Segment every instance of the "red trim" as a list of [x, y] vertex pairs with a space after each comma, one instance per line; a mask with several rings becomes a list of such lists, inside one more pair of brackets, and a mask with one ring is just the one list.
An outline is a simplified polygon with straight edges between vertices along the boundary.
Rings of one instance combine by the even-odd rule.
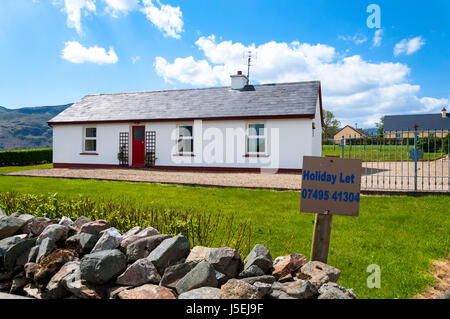
[[120, 165], [106, 164], [92, 164], [72, 163], [53, 163], [53, 168], [118, 168], [122, 167]]
[[100, 155], [97, 153], [87, 153], [83, 152], [85, 153], [81, 153], [78, 155]]
[[[267, 168], [257, 168], [223, 167], [216, 167], [194, 166], [154, 166], [150, 169], [158, 170], [179, 171], [197, 171], [220, 172], [254, 172], [259, 173], [262, 171], [270, 171], [273, 169]], [[138, 168], [145, 168], [141, 166], [133, 167], [122, 167], [118, 165], [106, 164], [89, 164], [67, 163], [53, 163], [53, 168], [94, 168], [92, 169], [101, 168], [129, 168], [133, 169]], [[277, 173], [301, 173], [303, 169], [291, 169], [281, 168], [277, 170]]]
[[[315, 114], [291, 114], [287, 115], [266, 115], [244, 116], [239, 116], [217, 117], [208, 117], [204, 118], [200, 117], [192, 118], [176, 118], [154, 119], [137, 119], [115, 120], [86, 121], [78, 121], [56, 122], [47, 122], [48, 126], [56, 125], [75, 124], [98, 123], [127, 123], [134, 122], [132, 123], [155, 122], [162, 122], [185, 121], [202, 120], [206, 121], [221, 120], [241, 120], [264, 119], [287, 119], [304, 118], [308, 118], [313, 119], [315, 116]], [[322, 121], [323, 123], [323, 116]]]

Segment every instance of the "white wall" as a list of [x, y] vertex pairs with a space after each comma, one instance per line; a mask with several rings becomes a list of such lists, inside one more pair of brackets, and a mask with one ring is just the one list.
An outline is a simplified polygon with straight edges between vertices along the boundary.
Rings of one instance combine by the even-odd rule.
[[[321, 149], [321, 137], [320, 112], [316, 119], [316, 132], [313, 138], [311, 119], [274, 119], [259, 121], [202, 121], [198, 120], [189, 122], [159, 122], [145, 123], [146, 130], [156, 131], [156, 166], [197, 166], [253, 168], [264, 167], [298, 169], [302, 167], [302, 156], [307, 155], [320, 155]], [[131, 132], [131, 124], [97, 124], [97, 155], [81, 155], [83, 148], [83, 125], [54, 125], [53, 130], [53, 163], [108, 164], [118, 165], [117, 155], [119, 148], [119, 132], [130, 131], [130, 157], [132, 153]], [[249, 122], [265, 123], [267, 131], [266, 144], [267, 158], [251, 158], [245, 157], [245, 137], [234, 138], [234, 145], [226, 138], [228, 133], [237, 129], [244, 133]], [[173, 156], [177, 153], [176, 144], [176, 134], [172, 135], [176, 130], [177, 124], [186, 124], [188, 123], [194, 124], [194, 153], [195, 157]], [[211, 143], [223, 139], [226, 143]], [[230, 150], [234, 151], [234, 156], [230, 159]], [[218, 155], [214, 158], [209, 158], [208, 154]], [[199, 136], [203, 136], [203, 140], [199, 140]]]
[[83, 125], [55, 125], [53, 128], [53, 163], [109, 164], [118, 165], [117, 155], [119, 150], [119, 133], [130, 130], [128, 124], [98, 124], [94, 126], [97, 128], [97, 151], [98, 155], [80, 155], [83, 151]]

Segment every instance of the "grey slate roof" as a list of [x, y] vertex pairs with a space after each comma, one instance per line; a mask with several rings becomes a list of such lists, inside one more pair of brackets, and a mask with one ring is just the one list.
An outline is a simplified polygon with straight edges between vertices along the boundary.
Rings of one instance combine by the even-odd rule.
[[233, 90], [229, 87], [220, 87], [193, 89], [173, 90], [125, 93], [87, 95], [67, 109], [51, 119], [48, 123], [91, 122], [136, 120], [142, 120], [192, 119], [196, 118], [200, 119], [228, 117], [272, 116], [287, 115], [309, 115], [314, 116], [317, 100], [320, 90], [320, 81], [307, 82], [270, 84], [255, 85], [246, 90]]
[[441, 113], [437, 114], [425, 114], [403, 115], [397, 115], [385, 116], [384, 121], [384, 131], [405, 130], [414, 130], [414, 125], [417, 124], [418, 126], [418, 130], [450, 130], [450, 117], [448, 113], [446, 118], [442, 117]]

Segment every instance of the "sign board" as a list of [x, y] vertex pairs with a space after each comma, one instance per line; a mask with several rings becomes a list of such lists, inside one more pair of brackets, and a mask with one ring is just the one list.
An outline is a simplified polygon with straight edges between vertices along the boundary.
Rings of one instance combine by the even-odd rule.
[[330, 214], [353, 216], [359, 216], [360, 189], [361, 181], [362, 161], [359, 159], [343, 159], [336, 157], [321, 157], [303, 156], [303, 163], [301, 201], [300, 209], [302, 212], [319, 213], [328, 212]]

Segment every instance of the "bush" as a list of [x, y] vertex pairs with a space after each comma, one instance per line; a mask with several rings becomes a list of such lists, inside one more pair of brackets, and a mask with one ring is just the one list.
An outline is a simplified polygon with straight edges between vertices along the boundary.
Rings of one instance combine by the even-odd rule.
[[88, 197], [80, 196], [74, 199], [67, 199], [59, 198], [57, 194], [49, 195], [20, 194], [16, 192], [0, 192], [0, 207], [4, 209], [7, 215], [17, 212], [24, 214], [30, 214], [38, 217], [59, 218], [65, 216], [75, 220], [82, 215], [94, 220], [103, 219], [108, 221], [112, 226], [124, 233], [136, 225], [144, 228], [152, 226], [162, 234], [175, 235], [181, 233], [189, 239], [192, 247], [198, 245], [210, 247], [215, 246], [227, 246], [236, 249], [243, 256], [250, 252], [251, 232], [251, 224], [247, 221], [236, 221], [233, 215], [225, 215], [221, 213], [207, 213], [202, 211], [188, 210], [175, 210], [149, 205], [142, 207], [138, 207], [135, 202], [121, 198], [111, 199], [104, 199], [96, 203]]
[[51, 163], [52, 161], [52, 151], [51, 147], [46, 149], [38, 149], [22, 150], [4, 151], [0, 151], [0, 166], [16, 166], [36, 164]]
[[[423, 137], [418, 139], [418, 147], [419, 149], [423, 149], [424, 152], [434, 153], [435, 152], [440, 153], [442, 150], [442, 145], [443, 139], [439, 137], [429, 136], [431, 137]], [[448, 152], [446, 151], [449, 149], [445, 146], [444, 153]], [[448, 142], [448, 136], [447, 138], [446, 136], [447, 140]]]

